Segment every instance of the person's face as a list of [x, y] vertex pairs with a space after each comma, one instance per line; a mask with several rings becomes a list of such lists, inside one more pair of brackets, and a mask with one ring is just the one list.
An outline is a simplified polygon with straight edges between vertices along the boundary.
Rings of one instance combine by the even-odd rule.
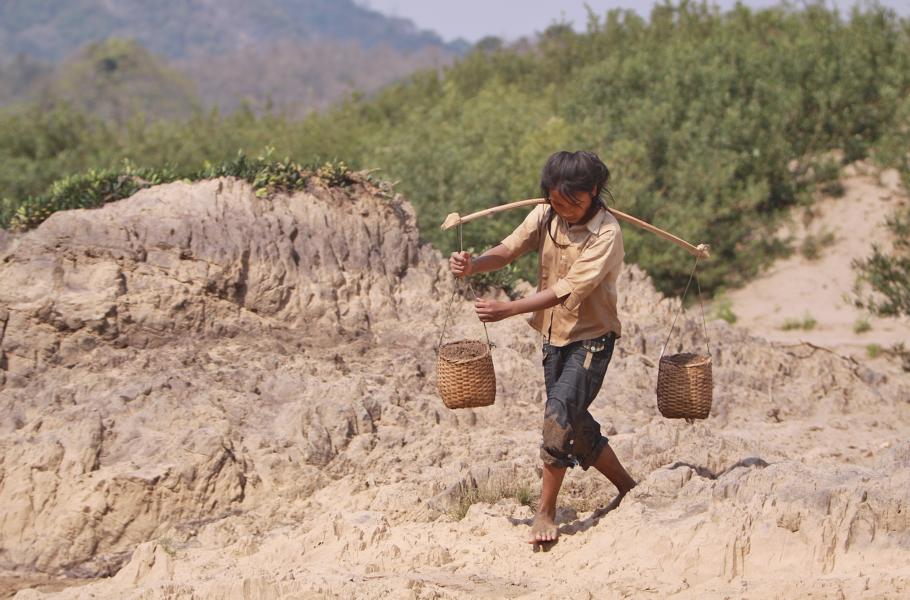
[[549, 196], [550, 203], [554, 210], [570, 224], [574, 224], [578, 222], [587, 214], [592, 202], [594, 189], [590, 192], [575, 192], [574, 197], [568, 197], [563, 195], [555, 189], [550, 191]]

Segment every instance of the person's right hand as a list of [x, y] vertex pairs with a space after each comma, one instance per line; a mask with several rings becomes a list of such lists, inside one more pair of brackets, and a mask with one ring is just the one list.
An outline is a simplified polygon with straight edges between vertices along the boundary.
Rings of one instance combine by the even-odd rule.
[[471, 266], [471, 257], [470, 253], [466, 251], [460, 252], [452, 252], [450, 259], [450, 269], [455, 276], [460, 278], [471, 275], [472, 271]]

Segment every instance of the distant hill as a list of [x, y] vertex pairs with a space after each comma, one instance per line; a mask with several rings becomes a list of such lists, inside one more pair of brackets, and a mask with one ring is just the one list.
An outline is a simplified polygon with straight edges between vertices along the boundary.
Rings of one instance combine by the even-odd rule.
[[419, 69], [445, 66], [469, 46], [464, 42], [446, 43], [435, 33], [420, 30], [408, 19], [388, 17], [347, 0], [185, 0], [155, 3], [139, 0], [0, 0], [0, 106], [15, 104], [54, 104], [62, 101], [121, 122], [135, 110], [152, 117], [181, 117], [199, 107], [216, 106], [229, 112], [244, 103], [256, 109], [270, 108], [297, 117], [327, 106], [354, 91], [371, 92]]
[[203, 106], [193, 83], [179, 72], [163, 63], [135, 41], [112, 38], [105, 41], [92, 43], [59, 64], [54, 76], [38, 88], [36, 102], [46, 107], [61, 102], [111, 121], [122, 123], [138, 113], [152, 118], [180, 118]]
[[230, 111], [237, 108], [241, 102], [260, 112], [267, 108], [298, 119], [314, 109], [324, 108], [356, 91], [369, 93], [421, 69], [439, 67], [451, 63], [456, 55], [441, 48], [431, 46], [417, 52], [407, 52], [387, 47], [365, 48], [351, 41], [324, 40], [301, 44], [286, 41], [255, 48], [240, 49], [215, 56], [175, 61], [174, 66], [195, 83], [204, 104]]
[[321, 38], [354, 42], [366, 48], [385, 46], [409, 53], [432, 45], [454, 52], [464, 51], [463, 44], [447, 44], [435, 33], [419, 30], [410, 20], [390, 17], [357, 5], [351, 0], [183, 0], [172, 2], [151, 2], [139, 0], [5, 0], [0, 3], [0, 54], [11, 56], [21, 53], [48, 60], [57, 61], [90, 43], [112, 37], [134, 39], [154, 53], [173, 58], [207, 55], [287, 41], [309, 43]]
[[19, 54], [8, 62], [0, 61], [0, 106], [8, 104], [27, 101], [30, 95], [49, 79], [53, 72], [53, 68], [50, 64], [34, 59], [23, 54]]

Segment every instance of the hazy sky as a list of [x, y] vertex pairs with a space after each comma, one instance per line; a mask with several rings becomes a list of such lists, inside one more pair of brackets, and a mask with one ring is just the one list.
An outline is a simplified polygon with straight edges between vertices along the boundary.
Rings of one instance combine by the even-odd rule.
[[[561, 18], [574, 23], [576, 29], [583, 29], [587, 20], [586, 3], [598, 14], [602, 15], [612, 8], [632, 9], [647, 17], [655, 2], [651, 0], [572, 0], [564, 1], [542, 0], [355, 0], [360, 4], [389, 15], [410, 18], [419, 28], [433, 30], [447, 40], [463, 37], [473, 42], [487, 35], [494, 35], [510, 40], [542, 30]], [[900, 15], [910, 16], [910, 0], [880, 0], [879, 4], [895, 9]], [[779, 4], [778, 0], [745, 0], [744, 4], [754, 8], [761, 8]], [[829, 6], [837, 6], [844, 12], [855, 4], [855, 0], [826, 0]], [[723, 10], [728, 10], [736, 4], [736, 0], [713, 0]], [[798, 7], [804, 3], [794, 2]]]

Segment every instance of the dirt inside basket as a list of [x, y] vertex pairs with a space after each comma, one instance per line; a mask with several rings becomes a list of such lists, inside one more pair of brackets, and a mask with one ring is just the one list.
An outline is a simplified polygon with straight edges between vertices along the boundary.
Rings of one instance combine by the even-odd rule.
[[444, 345], [439, 352], [440, 356], [448, 361], [457, 362], [461, 362], [484, 356], [488, 352], [487, 347], [483, 342], [475, 341], [461, 341]]

